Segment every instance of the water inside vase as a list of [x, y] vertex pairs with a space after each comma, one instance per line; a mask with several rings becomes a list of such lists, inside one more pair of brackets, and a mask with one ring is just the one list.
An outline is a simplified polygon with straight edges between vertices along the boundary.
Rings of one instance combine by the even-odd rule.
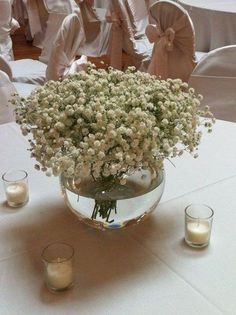
[[[95, 199], [104, 200], [116, 200], [117, 210], [112, 212], [109, 218], [109, 222], [107, 222], [98, 215], [94, 221], [100, 222], [104, 228], [119, 228], [124, 226], [131, 220], [137, 220], [144, 215], [154, 210], [161, 198], [164, 188], [164, 172], [160, 172], [157, 177], [151, 178], [148, 173], [143, 172], [141, 173], [137, 173], [128, 177], [125, 185], [116, 184], [108, 190], [104, 190], [101, 183], [86, 179], [79, 184], [78, 185], [74, 179], [62, 179], [62, 188], [65, 200], [67, 204], [70, 208], [82, 221], [84, 218], [91, 219], [92, 214], [95, 203]], [[94, 224], [90, 222], [89, 225], [96, 225]]]

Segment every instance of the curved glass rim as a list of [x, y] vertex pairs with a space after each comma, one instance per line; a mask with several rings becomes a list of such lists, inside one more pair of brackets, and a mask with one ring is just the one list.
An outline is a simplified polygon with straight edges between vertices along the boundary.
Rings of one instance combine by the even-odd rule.
[[188, 209], [193, 206], [201, 206], [201, 207], [203, 206], [209, 209], [211, 213], [210, 215], [205, 217], [201, 217], [200, 219], [208, 219], [212, 218], [214, 214], [214, 210], [208, 205], [204, 204], [200, 204], [194, 203], [193, 204], [189, 204], [185, 209], [185, 213], [189, 218], [193, 219], [197, 219], [200, 217], [193, 216], [188, 213]]
[[[69, 260], [74, 256], [74, 250], [73, 246], [67, 243], [63, 242], [54, 242], [50, 243], [42, 250], [41, 257], [42, 260], [48, 263], [57, 264], [59, 264]], [[62, 260], [60, 261], [54, 261], [48, 260], [48, 259], [44, 257], [44, 255], [47, 249], [53, 245], [65, 245], [69, 248], [71, 249], [71, 253], [68, 257], [64, 258], [62, 256]]]
[[[12, 170], [5, 172], [2, 176], [2, 180], [6, 182], [16, 182], [21, 181], [27, 178], [28, 177], [28, 173], [24, 170], [21, 169], [17, 170]], [[23, 178], [21, 178], [14, 180], [10, 180], [6, 178], [5, 178], [7, 174], [13, 173], [14, 172], [21, 172], [25, 175], [21, 177]]]

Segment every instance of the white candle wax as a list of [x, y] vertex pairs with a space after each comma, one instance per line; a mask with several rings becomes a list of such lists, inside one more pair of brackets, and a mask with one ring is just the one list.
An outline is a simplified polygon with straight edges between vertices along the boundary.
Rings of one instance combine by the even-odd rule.
[[24, 203], [28, 198], [28, 189], [26, 184], [22, 182], [18, 183], [13, 183], [8, 185], [6, 189], [6, 195], [8, 202], [18, 204]]
[[58, 259], [50, 263], [48, 263], [47, 268], [47, 281], [49, 286], [55, 289], [60, 289], [67, 288], [73, 281], [73, 273], [72, 262], [70, 261], [65, 261], [63, 262], [59, 257]]
[[195, 221], [197, 222], [188, 222], [187, 225], [187, 235], [188, 241], [197, 244], [203, 244], [208, 242], [210, 234], [210, 228], [208, 223], [206, 222], [199, 222]]

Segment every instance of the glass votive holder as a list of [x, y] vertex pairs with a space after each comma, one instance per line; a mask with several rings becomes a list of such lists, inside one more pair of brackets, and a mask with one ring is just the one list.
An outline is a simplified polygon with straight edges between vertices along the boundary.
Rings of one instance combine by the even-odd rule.
[[186, 243], [190, 246], [199, 248], [207, 246], [209, 243], [211, 234], [212, 224], [214, 212], [211, 207], [203, 204], [191, 204], [185, 208], [185, 239]]
[[74, 250], [72, 246], [68, 244], [60, 242], [56, 242], [51, 244], [44, 248], [41, 255], [44, 266], [44, 272], [45, 282], [47, 286], [50, 290], [54, 292], [61, 291], [68, 289], [73, 286], [74, 280], [73, 260], [74, 258]]
[[29, 198], [28, 185], [28, 175], [26, 171], [22, 170], [13, 170], [3, 174], [2, 177], [3, 182], [6, 196], [6, 199], [9, 206], [14, 207], [20, 207], [24, 205], [28, 202]]

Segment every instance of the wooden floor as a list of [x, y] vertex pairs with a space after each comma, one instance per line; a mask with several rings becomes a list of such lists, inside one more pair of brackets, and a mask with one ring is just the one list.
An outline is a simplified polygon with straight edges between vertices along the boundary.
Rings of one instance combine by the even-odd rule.
[[15, 60], [27, 58], [34, 59], [38, 59], [39, 56], [42, 50], [32, 45], [32, 42], [27, 42], [24, 34], [24, 30], [25, 29], [21, 28], [15, 32], [16, 33], [12, 35], [13, 47], [14, 56]]

